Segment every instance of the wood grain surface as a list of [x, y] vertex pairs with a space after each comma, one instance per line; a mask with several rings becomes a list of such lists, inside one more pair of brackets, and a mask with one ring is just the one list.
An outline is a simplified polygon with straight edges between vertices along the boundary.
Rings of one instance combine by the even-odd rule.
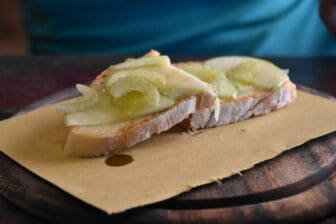
[[[310, 141], [305, 144], [288, 151], [273, 159], [262, 163], [242, 173], [225, 179], [220, 182], [202, 186], [165, 201], [140, 208], [134, 209], [118, 215], [109, 216], [97, 209], [80, 201], [31, 173], [3, 154], [0, 154], [0, 194], [18, 207], [42, 219], [52, 223], [78, 222], [83, 223], [103, 222], [108, 223], [252, 223], [294, 223], [313, 222], [336, 212], [336, 132]], [[24, 111], [37, 107], [43, 104], [58, 101], [73, 96], [75, 91], [69, 89], [45, 99], [25, 109]], [[305, 89], [309, 91], [316, 91], [309, 89]]]

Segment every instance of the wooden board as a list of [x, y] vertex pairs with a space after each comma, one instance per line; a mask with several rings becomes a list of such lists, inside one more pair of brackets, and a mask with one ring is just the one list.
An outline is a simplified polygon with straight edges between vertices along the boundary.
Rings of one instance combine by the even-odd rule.
[[[315, 139], [284, 153], [273, 159], [262, 163], [242, 173], [223, 180], [219, 183], [215, 183], [202, 186], [165, 201], [129, 211], [118, 215], [108, 216], [104, 213], [82, 202], [26, 170], [4, 154], [0, 153], [0, 191], [1, 195], [17, 206], [34, 215], [54, 223], [90, 223], [94, 222], [115, 223], [231, 223], [293, 223], [317, 220], [336, 212], [336, 132], [328, 135]], [[43, 100], [42, 104], [53, 102], [73, 96], [74, 90], [68, 90]], [[41, 101], [26, 110], [40, 106]]]

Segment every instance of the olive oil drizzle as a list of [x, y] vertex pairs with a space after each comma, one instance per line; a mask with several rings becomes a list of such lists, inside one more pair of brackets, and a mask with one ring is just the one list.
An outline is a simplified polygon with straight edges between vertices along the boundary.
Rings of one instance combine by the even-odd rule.
[[127, 165], [133, 162], [134, 160], [132, 156], [125, 154], [118, 154], [108, 157], [105, 161], [105, 163], [107, 166], [118, 167]]

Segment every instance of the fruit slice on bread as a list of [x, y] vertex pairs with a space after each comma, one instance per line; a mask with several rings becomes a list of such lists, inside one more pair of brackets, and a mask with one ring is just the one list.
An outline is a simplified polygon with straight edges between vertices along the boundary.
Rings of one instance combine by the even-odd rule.
[[[265, 114], [281, 108], [294, 101], [296, 97], [296, 87], [289, 79], [287, 75], [288, 70], [282, 70], [275, 65], [265, 60], [249, 57], [231, 56], [221, 57], [211, 59], [204, 62], [193, 62], [179, 63], [177, 66], [200, 78], [200, 79], [213, 85], [216, 90], [221, 102], [220, 114], [218, 119], [213, 118], [213, 112], [202, 108], [192, 115], [181, 124], [192, 130], [214, 127], [244, 120], [248, 118]], [[202, 120], [198, 119], [202, 116]]]
[[96, 77], [89, 87], [82, 85], [77, 85], [78, 90], [83, 96], [71, 102], [60, 106], [59, 110], [65, 114], [65, 124], [70, 127], [64, 151], [66, 155], [82, 157], [93, 157], [107, 155], [132, 146], [151, 137], [169, 129], [176, 125], [181, 124], [191, 130], [219, 126], [267, 113], [280, 108], [293, 101], [296, 95], [295, 85], [290, 82], [285, 71], [281, 70], [275, 65], [263, 60], [246, 57], [224, 57], [216, 58], [203, 62], [188, 62], [171, 65], [169, 57], [160, 55], [157, 51], [152, 51], [142, 57], [135, 59], [128, 59], [122, 63], [111, 66]]
[[68, 104], [63, 105], [58, 109], [65, 114], [65, 124], [71, 127], [66, 141], [64, 152], [67, 155], [82, 157], [93, 157], [107, 155], [132, 146], [155, 135], [167, 130], [180, 123], [198, 110], [205, 108], [214, 111], [214, 117], [219, 116], [219, 100], [211, 85], [184, 71], [172, 65], [168, 57], [159, 55], [157, 51], [152, 51], [142, 57], [135, 59], [129, 59], [122, 63], [111, 66], [96, 77], [89, 87], [78, 85], [76, 86], [83, 96]]

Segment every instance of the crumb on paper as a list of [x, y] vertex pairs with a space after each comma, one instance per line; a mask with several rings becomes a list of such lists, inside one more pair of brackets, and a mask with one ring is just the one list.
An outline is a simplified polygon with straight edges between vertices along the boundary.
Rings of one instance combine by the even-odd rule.
[[191, 131], [193, 130], [187, 130], [189, 131], [182, 132], [181, 135], [186, 136], [196, 136], [201, 134], [206, 130], [197, 130]]
[[215, 183], [218, 185], [221, 185], [222, 184], [222, 180], [220, 179], [215, 179]]

